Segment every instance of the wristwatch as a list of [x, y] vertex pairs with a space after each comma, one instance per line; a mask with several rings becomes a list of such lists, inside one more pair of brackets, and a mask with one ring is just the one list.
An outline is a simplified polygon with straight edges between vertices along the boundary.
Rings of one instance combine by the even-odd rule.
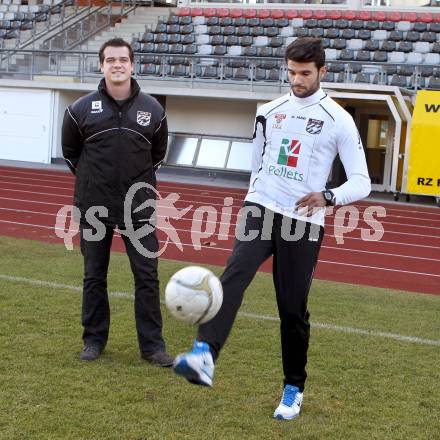
[[326, 206], [334, 206], [335, 204], [335, 197], [334, 193], [330, 190], [326, 189], [327, 190], [322, 191], [326, 204]]

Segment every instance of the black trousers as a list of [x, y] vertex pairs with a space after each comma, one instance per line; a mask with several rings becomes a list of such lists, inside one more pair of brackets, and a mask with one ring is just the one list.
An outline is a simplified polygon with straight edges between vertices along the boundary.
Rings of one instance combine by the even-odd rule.
[[284, 374], [284, 383], [297, 386], [302, 392], [307, 375], [305, 370], [307, 359], [310, 329], [307, 299], [323, 236], [323, 227], [292, 219], [273, 212], [257, 204], [245, 203], [245, 206], [261, 211], [260, 218], [249, 214], [242, 219], [242, 229], [247, 235], [251, 231], [259, 231], [255, 239], [245, 241], [237, 239], [225, 270], [221, 278], [224, 294], [222, 307], [216, 316], [209, 322], [199, 327], [198, 340], [208, 342], [216, 359], [226, 341], [243, 298], [244, 292], [254, 277], [260, 265], [273, 254], [273, 278], [280, 320], [282, 359]]
[[[110, 251], [114, 232], [113, 228], [107, 227], [104, 238], [99, 241], [88, 241], [84, 239], [84, 229], [91, 227], [85, 224], [80, 224], [81, 240], [80, 245], [84, 260], [83, 298], [82, 311], [83, 339], [85, 344], [96, 345], [104, 349], [108, 339], [110, 323], [110, 313], [107, 286], [107, 276], [110, 257]], [[157, 258], [148, 258], [139, 253], [127, 236], [121, 234], [130, 263], [135, 285], [135, 298], [134, 305], [136, 326], [140, 351], [145, 354], [149, 355], [165, 349], [165, 344], [162, 335], [162, 319], [160, 307], [160, 296], [157, 269], [158, 263]], [[158, 242], [154, 231], [140, 239], [142, 246], [152, 252], [156, 252], [158, 248]]]

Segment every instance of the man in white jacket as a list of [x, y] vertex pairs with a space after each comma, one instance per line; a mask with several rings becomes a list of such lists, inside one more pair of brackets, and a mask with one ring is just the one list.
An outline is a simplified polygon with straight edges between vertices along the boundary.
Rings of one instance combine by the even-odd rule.
[[[260, 107], [256, 115], [253, 148], [252, 171], [249, 190], [245, 199], [245, 213], [241, 224], [242, 237], [237, 237], [232, 254], [221, 278], [224, 292], [223, 304], [218, 314], [208, 323], [201, 325], [192, 351], [178, 356], [174, 363], [174, 371], [193, 383], [212, 387], [214, 363], [228, 336], [243, 298], [244, 292], [262, 263], [273, 255], [273, 276], [280, 319], [281, 344], [284, 375], [284, 390], [281, 401], [274, 414], [274, 418], [288, 420], [297, 417], [300, 412], [305, 381], [310, 326], [307, 299], [323, 236], [325, 207], [350, 203], [369, 195], [371, 188], [363, 146], [352, 117], [320, 88], [320, 81], [326, 72], [325, 53], [319, 39], [301, 37], [288, 46], [285, 56], [291, 88], [290, 93]], [[344, 184], [331, 190], [326, 189], [326, 184], [334, 159], [338, 153], [348, 178]], [[255, 238], [250, 240], [250, 231]]]

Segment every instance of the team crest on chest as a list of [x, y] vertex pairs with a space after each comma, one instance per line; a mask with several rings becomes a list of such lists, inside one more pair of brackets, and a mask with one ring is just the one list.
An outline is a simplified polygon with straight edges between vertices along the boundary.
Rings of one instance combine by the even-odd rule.
[[142, 126], [148, 126], [150, 123], [151, 117], [151, 113], [149, 112], [141, 111], [137, 111], [137, 123]]
[[319, 134], [321, 133], [324, 122], [324, 121], [309, 118], [307, 123], [306, 130], [308, 133], [313, 134]]

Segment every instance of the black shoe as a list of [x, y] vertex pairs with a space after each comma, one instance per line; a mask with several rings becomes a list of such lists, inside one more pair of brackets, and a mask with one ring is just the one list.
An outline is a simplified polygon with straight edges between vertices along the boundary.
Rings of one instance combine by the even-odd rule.
[[141, 355], [142, 359], [143, 359], [152, 364], [162, 367], [171, 367], [173, 364], [174, 358], [164, 351], [159, 351], [157, 352], [149, 355], [142, 353]]
[[100, 356], [102, 351], [100, 347], [91, 345], [85, 345], [83, 349], [80, 354], [80, 360], [87, 361], [92, 361], [98, 359]]

